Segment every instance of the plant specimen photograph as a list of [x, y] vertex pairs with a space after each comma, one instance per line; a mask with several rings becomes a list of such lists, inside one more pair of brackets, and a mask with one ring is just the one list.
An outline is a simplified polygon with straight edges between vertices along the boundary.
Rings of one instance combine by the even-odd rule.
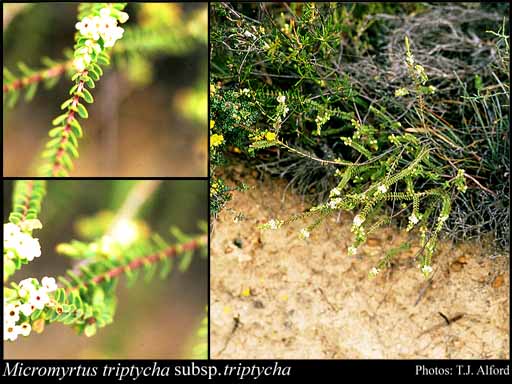
[[210, 78], [211, 352], [213, 358], [349, 358], [413, 359], [418, 358], [509, 359], [509, 274], [510, 165], [509, 110], [509, 3], [259, 3], [215, 3], [210, 5]]
[[208, 138], [207, 126], [208, 52], [208, 3], [72, 3], [3, 3], [3, 94], [4, 98], [3, 133], [4, 175], [15, 177], [98, 177], [152, 177], [207, 176]]
[[3, 274], [4, 278], [4, 357], [10, 359], [146, 359], [150, 358], [173, 359], [206, 359], [208, 351], [208, 277], [207, 248], [208, 190], [207, 180], [6, 180], [4, 184]]

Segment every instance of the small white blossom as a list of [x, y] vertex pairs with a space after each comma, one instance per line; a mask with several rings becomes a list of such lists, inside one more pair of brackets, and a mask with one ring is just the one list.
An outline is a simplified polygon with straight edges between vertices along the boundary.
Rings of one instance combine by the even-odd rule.
[[380, 272], [380, 269], [379, 269], [375, 267], [374, 267], [370, 270], [369, 275], [370, 278], [376, 277]]
[[301, 238], [306, 239], [310, 237], [310, 232], [305, 228], [304, 228], [300, 230], [300, 236]]
[[47, 292], [52, 292], [56, 291], [58, 287], [57, 286], [55, 278], [46, 276], [42, 278], [41, 284], [43, 289]]
[[418, 223], [419, 222], [419, 218], [413, 213], [409, 218], [410, 223], [412, 223], [414, 225]]
[[353, 220], [353, 224], [355, 227], [359, 227], [364, 223], [365, 219], [365, 218], [359, 215], [356, 215]]
[[4, 238], [4, 242], [9, 239], [17, 237], [20, 233], [20, 228], [16, 225], [12, 223], [8, 223], [4, 224], [4, 233], [3, 231]]
[[29, 335], [31, 331], [31, 327], [29, 323], [25, 322], [18, 326], [16, 326], [18, 334], [20, 334], [24, 336], [29, 336]]
[[18, 307], [14, 304], [11, 303], [4, 306], [4, 322], [13, 323], [14, 323], [19, 320], [19, 307]]
[[86, 64], [83, 58], [81, 57], [77, 57], [73, 62], [73, 66], [76, 70], [78, 72], [82, 72], [85, 70], [86, 66]]
[[20, 305], [19, 309], [21, 313], [28, 317], [29, 316], [32, 314], [35, 308], [35, 307], [29, 304], [25, 303], [25, 304]]
[[340, 198], [335, 198], [331, 200], [330, 200], [328, 204], [328, 207], [332, 209], [336, 209], [341, 202], [343, 200]]
[[349, 246], [351, 247], [348, 247], [348, 254], [349, 256], [353, 256], [356, 255], [357, 251], [357, 248], [353, 246]]
[[281, 95], [277, 97], [277, 101], [282, 104], [284, 104], [286, 101], [286, 96], [282, 95]]
[[19, 257], [32, 261], [36, 257], [41, 257], [41, 250], [40, 245], [38, 239], [34, 239], [30, 234], [22, 233], [18, 235], [15, 249]]
[[34, 306], [37, 309], [44, 309], [45, 306], [50, 302], [50, 298], [48, 296], [47, 292], [43, 289], [39, 289], [39, 290], [32, 292], [29, 299], [29, 304]]
[[341, 191], [337, 187], [335, 188], [330, 191], [330, 195], [333, 196], [339, 196], [341, 195]]
[[267, 224], [271, 230], [275, 230], [279, 228], [281, 225], [280, 221], [279, 220], [271, 219]]
[[423, 265], [425, 266], [421, 267], [421, 270], [424, 275], [428, 277], [431, 273], [432, 273], [433, 269], [430, 265]]
[[385, 185], [379, 185], [377, 189], [380, 193], [386, 193], [388, 189], [387, 188]]
[[15, 324], [4, 324], [4, 341], [14, 341], [17, 339], [19, 330]]

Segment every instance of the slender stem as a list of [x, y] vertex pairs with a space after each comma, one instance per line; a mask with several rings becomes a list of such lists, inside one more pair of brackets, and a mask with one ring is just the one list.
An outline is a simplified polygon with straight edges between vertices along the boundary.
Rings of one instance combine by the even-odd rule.
[[[165, 258], [173, 258], [184, 252], [196, 250], [207, 244], [207, 235], [201, 235], [201, 236], [186, 243], [169, 247], [159, 252], [146, 256], [137, 258], [125, 265], [113, 268], [99, 275], [92, 278], [88, 284], [98, 284], [106, 280], [118, 277], [128, 270], [137, 269], [146, 265], [155, 263]], [[79, 286], [70, 289], [73, 290], [79, 289]]]
[[[61, 138], [57, 152], [55, 158], [51, 172], [52, 176], [58, 176], [59, 171], [63, 165], [61, 159], [65, 152], [65, 145], [69, 139], [69, 135], [71, 130], [71, 123], [75, 117], [75, 108], [79, 102], [80, 94], [84, 87], [84, 80], [80, 80], [77, 88], [74, 94], [72, 102], [68, 110], [68, 116], [66, 120], [66, 125], [62, 133]], [[84, 71], [82, 75], [87, 75], [88, 71]]]
[[61, 76], [72, 64], [72, 60], [70, 60], [65, 62], [58, 64], [48, 69], [38, 71], [33, 74], [29, 76], [22, 77], [13, 81], [9, 83], [3, 84], [3, 93], [18, 90], [26, 87], [31, 84], [39, 82], [55, 77]]

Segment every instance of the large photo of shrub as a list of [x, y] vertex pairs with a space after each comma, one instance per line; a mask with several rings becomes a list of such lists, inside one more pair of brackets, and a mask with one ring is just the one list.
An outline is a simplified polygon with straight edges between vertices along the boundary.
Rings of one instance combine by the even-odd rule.
[[509, 3], [434, 4], [430, 3], [215, 3], [210, 6], [211, 71], [210, 76], [211, 354], [215, 358], [508, 358], [509, 344], [509, 153]]

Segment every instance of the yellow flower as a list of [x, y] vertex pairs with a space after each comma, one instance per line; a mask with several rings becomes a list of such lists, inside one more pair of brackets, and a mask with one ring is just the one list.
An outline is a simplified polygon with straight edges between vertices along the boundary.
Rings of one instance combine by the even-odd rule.
[[213, 134], [210, 138], [210, 145], [211, 147], [215, 147], [221, 145], [224, 141], [224, 139], [222, 135], [217, 134]]
[[215, 125], [215, 121], [214, 120], [210, 120], [210, 129], [213, 129]]
[[273, 132], [267, 132], [265, 135], [266, 140], [268, 141], [272, 141], [276, 140], [276, 134]]

